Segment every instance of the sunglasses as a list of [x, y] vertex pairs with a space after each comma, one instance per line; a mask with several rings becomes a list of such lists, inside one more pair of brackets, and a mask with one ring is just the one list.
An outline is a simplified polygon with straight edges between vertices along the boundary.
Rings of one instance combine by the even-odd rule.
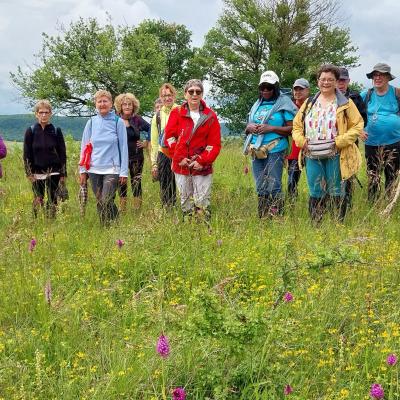
[[186, 92], [190, 93], [188, 94], [192, 96], [195, 95], [201, 95], [202, 93], [203, 92], [199, 89], [190, 89]]
[[260, 87], [260, 91], [272, 91], [274, 90], [274, 86], [272, 85], [264, 85]]

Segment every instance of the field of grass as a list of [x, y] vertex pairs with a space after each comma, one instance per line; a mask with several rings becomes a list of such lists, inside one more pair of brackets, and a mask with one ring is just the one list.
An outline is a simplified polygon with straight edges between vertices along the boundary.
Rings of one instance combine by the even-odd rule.
[[[129, 211], [107, 230], [99, 227], [92, 192], [86, 217], [80, 218], [77, 196], [78, 143], [68, 140], [70, 200], [63, 204], [54, 222], [41, 217], [34, 221], [31, 214], [32, 192], [23, 172], [21, 147], [13, 146], [3, 165], [5, 176], [0, 182], [0, 268], [0, 399], [58, 399], [67, 400], [166, 399], [179, 398], [171, 392], [179, 387], [186, 391], [186, 399], [211, 400], [276, 400], [286, 398], [300, 400], [370, 399], [371, 384], [381, 384], [387, 399], [400, 399], [399, 366], [386, 363], [389, 354], [400, 354], [400, 330], [399, 209], [395, 208], [390, 220], [379, 217], [382, 204], [372, 209], [367, 202], [365, 189], [356, 188], [355, 204], [343, 225], [327, 216], [319, 228], [313, 227], [308, 220], [305, 176], [301, 180], [300, 195], [297, 204], [281, 218], [271, 221], [257, 219], [254, 185], [251, 174], [244, 174], [244, 163], [238, 144], [232, 143], [225, 146], [215, 166], [211, 230], [200, 222], [182, 223], [179, 211], [165, 212], [160, 207], [158, 185], [150, 181], [148, 162], [144, 176], [144, 202], [141, 211]], [[170, 351], [164, 358], [157, 351], [157, 341], [162, 333], [168, 338]], [[359, 178], [365, 184], [364, 172]]]

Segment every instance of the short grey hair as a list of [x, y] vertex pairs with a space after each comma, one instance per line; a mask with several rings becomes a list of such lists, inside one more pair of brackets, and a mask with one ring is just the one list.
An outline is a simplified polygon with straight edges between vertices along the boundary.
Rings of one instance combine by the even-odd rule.
[[204, 91], [204, 89], [202, 81], [199, 79], [189, 79], [191, 80], [187, 81], [184, 87], [184, 92], [186, 93], [189, 88], [195, 86], [199, 87], [203, 93]]

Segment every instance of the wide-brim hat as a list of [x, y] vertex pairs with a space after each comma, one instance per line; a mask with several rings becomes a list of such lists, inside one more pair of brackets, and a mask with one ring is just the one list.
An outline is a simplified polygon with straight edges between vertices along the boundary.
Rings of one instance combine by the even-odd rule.
[[385, 73], [389, 75], [391, 80], [395, 79], [395, 76], [391, 74], [391, 68], [388, 64], [384, 63], [379, 63], [374, 66], [372, 71], [371, 72], [366, 74], [367, 78], [372, 79], [373, 77], [373, 73], [376, 72]]

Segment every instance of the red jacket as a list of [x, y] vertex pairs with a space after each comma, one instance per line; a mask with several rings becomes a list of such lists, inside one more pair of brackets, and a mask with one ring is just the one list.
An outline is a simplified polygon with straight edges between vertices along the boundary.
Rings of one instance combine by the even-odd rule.
[[[205, 102], [201, 100], [200, 111], [200, 118], [195, 129], [187, 104], [187, 102], [171, 111], [168, 122], [165, 128], [165, 133], [164, 142], [168, 146], [172, 160], [172, 170], [178, 174], [187, 175], [208, 175], [212, 173], [212, 164], [220, 152], [221, 146], [221, 131], [219, 122], [216, 115], [210, 108], [206, 106]], [[185, 157], [196, 161], [204, 168], [201, 170], [195, 170], [179, 166], [179, 164]]]

